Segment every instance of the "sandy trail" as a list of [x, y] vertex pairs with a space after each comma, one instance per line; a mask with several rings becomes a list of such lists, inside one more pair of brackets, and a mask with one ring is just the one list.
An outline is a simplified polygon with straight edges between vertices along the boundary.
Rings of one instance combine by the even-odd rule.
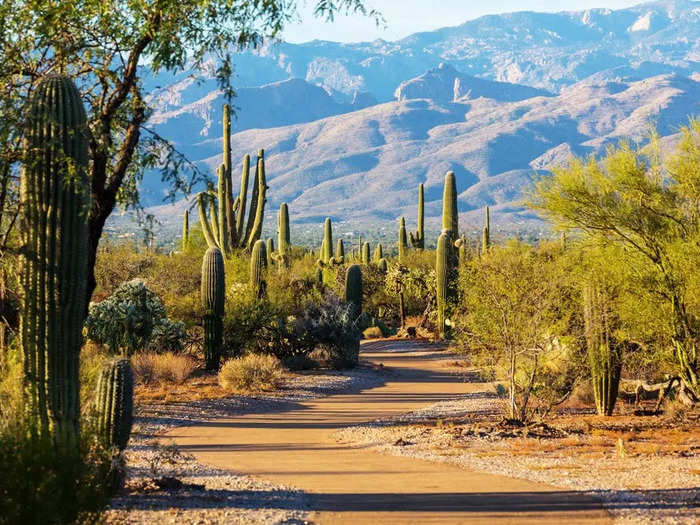
[[565, 491], [539, 483], [466, 470], [454, 465], [381, 454], [365, 448], [348, 446], [337, 442], [331, 435], [338, 429], [384, 417], [394, 416], [463, 394], [484, 389], [482, 384], [464, 382], [448, 368], [449, 359], [435, 347], [402, 341], [379, 341], [363, 344], [362, 359], [388, 367], [384, 383], [376, 387], [283, 406], [279, 411], [244, 415], [173, 430], [169, 435], [184, 450], [195, 455], [203, 463], [293, 486], [309, 493], [313, 511], [311, 518], [314, 523], [463, 523], [467, 522], [536, 523], [604, 523], [613, 521], [597, 500], [585, 494]]

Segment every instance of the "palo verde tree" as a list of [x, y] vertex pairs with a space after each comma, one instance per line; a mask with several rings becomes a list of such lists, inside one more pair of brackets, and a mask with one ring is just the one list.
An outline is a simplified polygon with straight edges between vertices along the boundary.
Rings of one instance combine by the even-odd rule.
[[[73, 79], [86, 106], [89, 131], [89, 172], [92, 198], [88, 226], [89, 248], [87, 297], [95, 289], [94, 266], [98, 244], [107, 219], [117, 205], [140, 210], [138, 187], [144, 173], [159, 167], [163, 178], [170, 182], [171, 196], [180, 190], [188, 191], [195, 180], [205, 177], [168, 143], [146, 126], [151, 112], [145, 80], [159, 73], [203, 69], [213, 63], [215, 77], [228, 99], [234, 95], [233, 52], [258, 45], [266, 38], [275, 38], [296, 13], [297, 1], [267, 0], [68, 0], [48, 3], [42, 0], [6, 0], [0, 4], [0, 131], [0, 211], [5, 233], [16, 213], [17, 166], [21, 155], [26, 103], [42, 78], [58, 73]], [[381, 21], [378, 13], [365, 7], [362, 0], [315, 0], [315, 15], [331, 21], [337, 13], [362, 13]]]
[[664, 319], [668, 347], [676, 362], [678, 375], [688, 396], [697, 400], [700, 395], [698, 348], [700, 344], [700, 310], [697, 299], [700, 270], [700, 121], [695, 120], [682, 130], [680, 142], [674, 153], [662, 158], [657, 137], [652, 135], [649, 145], [643, 148], [636, 148], [626, 142], [609, 149], [602, 161], [573, 159], [568, 167], [555, 170], [553, 177], [540, 179], [530, 197], [530, 206], [564, 230], [576, 230], [585, 237], [600, 243], [625, 248], [621, 252], [625, 264], [635, 268], [641, 300], [657, 303], [657, 316]]

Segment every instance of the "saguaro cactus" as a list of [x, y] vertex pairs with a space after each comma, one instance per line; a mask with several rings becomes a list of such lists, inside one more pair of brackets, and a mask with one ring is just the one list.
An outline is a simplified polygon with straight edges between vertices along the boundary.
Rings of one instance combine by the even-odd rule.
[[459, 225], [458, 214], [456, 181], [454, 173], [450, 170], [445, 177], [443, 197], [442, 231], [449, 230], [452, 241], [456, 240], [459, 234]]
[[374, 260], [375, 262], [379, 262], [383, 257], [383, 248], [381, 243], [378, 243], [375, 249], [374, 254]]
[[254, 245], [251, 255], [250, 266], [250, 286], [255, 296], [261, 299], [266, 296], [266, 289], [265, 272], [267, 268], [267, 262], [266, 245], [262, 240], [258, 240]]
[[381, 272], [385, 274], [387, 273], [388, 269], [388, 264], [386, 259], [385, 258], [381, 258], [378, 262], [378, 267]]
[[591, 371], [594, 396], [598, 415], [612, 415], [618, 392], [622, 363], [623, 344], [617, 340], [613, 333], [615, 321], [608, 295], [598, 286], [590, 284], [584, 288], [584, 318], [588, 358]]
[[409, 233], [411, 244], [416, 249], [424, 250], [424, 186], [421, 182], [419, 186], [418, 206], [417, 223], [417, 230], [414, 237], [413, 231]]
[[490, 245], [490, 215], [489, 208], [490, 207], [486, 206], [485, 211], [485, 225], [483, 229], [482, 236], [482, 253], [487, 253]]
[[267, 267], [269, 268], [274, 266], [275, 260], [277, 256], [274, 249], [274, 241], [271, 237], [267, 239], [266, 247]]
[[281, 267], [288, 267], [290, 262], [291, 250], [289, 216], [288, 207], [286, 203], [281, 203], [278, 219], [278, 262]]
[[408, 250], [406, 229], [404, 217], [401, 217], [400, 222], [398, 240], [398, 256], [400, 261], [402, 261], [406, 255]]
[[324, 224], [324, 234], [321, 249], [320, 261], [324, 264], [329, 264], [333, 256], [332, 222], [330, 218], [326, 218]]
[[201, 299], [205, 312], [203, 320], [204, 328], [204, 352], [207, 370], [218, 370], [220, 359], [223, 333], [222, 318], [224, 314], [225, 294], [225, 273], [223, 257], [221, 251], [215, 247], [210, 247], [205, 253], [202, 264]]
[[345, 285], [345, 301], [352, 305], [352, 315], [353, 319], [358, 319], [362, 312], [362, 275], [361, 266], [356, 264], [348, 267], [346, 272]]
[[58, 446], [72, 448], [77, 446], [79, 411], [79, 354], [82, 342], [82, 328], [85, 312], [85, 299], [87, 264], [87, 218], [90, 205], [90, 187], [87, 175], [88, 151], [86, 116], [78, 91], [71, 79], [53, 75], [39, 82], [29, 102], [23, 169], [20, 184], [20, 227], [22, 248], [20, 252], [20, 286], [23, 297], [21, 321], [21, 344], [27, 409], [33, 433], [52, 437]]
[[96, 407], [98, 431], [107, 447], [116, 447], [120, 450], [124, 450], [128, 444], [133, 422], [133, 375], [128, 359], [124, 358], [117, 358], [106, 361], [98, 377], [96, 399]]
[[369, 242], [365, 242], [362, 247], [362, 264], [367, 265], [369, 265], [371, 261], [370, 252], [370, 246]]
[[449, 265], [450, 235], [444, 230], [438, 239], [436, 254], [436, 273], [437, 295], [438, 323], [438, 328], [441, 339], [446, 336], [446, 316], [448, 296], [449, 280]]
[[332, 261], [332, 263], [337, 265], [341, 265], [345, 263], [344, 243], [342, 237], [337, 240], [336, 246], [335, 255]]
[[182, 250], [185, 251], [188, 249], [189, 243], [189, 210], [185, 210], [183, 220], [182, 246]]

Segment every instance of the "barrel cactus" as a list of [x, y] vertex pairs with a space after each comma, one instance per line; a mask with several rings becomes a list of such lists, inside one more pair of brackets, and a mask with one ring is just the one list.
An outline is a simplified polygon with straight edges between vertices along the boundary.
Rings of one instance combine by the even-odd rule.
[[266, 295], [266, 287], [265, 272], [267, 268], [267, 258], [265, 241], [258, 240], [253, 247], [250, 260], [250, 287], [256, 297], [260, 299], [264, 298]]
[[347, 268], [345, 279], [345, 299], [347, 303], [352, 305], [352, 316], [354, 320], [359, 318], [362, 312], [362, 271], [360, 265], [352, 265]]
[[128, 359], [124, 358], [117, 358], [106, 361], [98, 377], [96, 399], [95, 405], [96, 409], [98, 431], [105, 445], [109, 448], [115, 447], [122, 451], [126, 448], [130, 436], [133, 420], [133, 375]]
[[419, 186], [418, 204], [417, 225], [417, 230], [415, 233], [411, 232], [409, 234], [412, 246], [416, 249], [424, 250], [424, 239], [425, 241], [424, 232], [424, 186], [421, 182]]
[[398, 253], [399, 261], [403, 261], [407, 253], [408, 249], [406, 229], [405, 221], [404, 217], [401, 217], [400, 222], [398, 240]]
[[223, 255], [217, 247], [209, 247], [203, 258], [201, 286], [201, 298], [205, 313], [203, 321], [204, 327], [204, 353], [207, 370], [218, 370], [221, 353], [223, 330], [223, 321], [225, 298], [225, 273]]
[[87, 220], [90, 203], [90, 185], [87, 174], [88, 146], [86, 115], [78, 90], [71, 79], [61, 76], [51, 76], [39, 82], [29, 102], [22, 175], [20, 182], [20, 212], [19, 221], [22, 247], [20, 251], [20, 288], [24, 298], [21, 319], [21, 347], [25, 376], [26, 405], [33, 433], [52, 437], [57, 445], [72, 448], [77, 446], [79, 411], [79, 355], [82, 342], [82, 328], [86, 307], [86, 279], [88, 259], [88, 237]]

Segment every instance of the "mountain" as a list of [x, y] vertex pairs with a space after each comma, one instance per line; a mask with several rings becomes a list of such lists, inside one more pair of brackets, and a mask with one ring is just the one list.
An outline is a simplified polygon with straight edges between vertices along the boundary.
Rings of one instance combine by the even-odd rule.
[[[599, 154], [609, 144], [623, 138], [642, 139], [654, 123], [662, 136], [673, 136], [691, 113], [700, 114], [700, 82], [672, 73], [634, 82], [609, 82], [601, 84], [584, 81], [567, 88], [555, 96], [539, 96], [509, 103], [486, 98], [455, 102], [421, 99], [398, 100], [311, 122], [270, 129], [251, 129], [231, 135], [234, 159], [265, 147], [270, 203], [269, 221], [274, 221], [274, 211], [281, 201], [288, 202], [294, 222], [319, 222], [326, 216], [372, 222], [392, 221], [404, 214], [411, 222], [415, 216], [417, 184], [425, 183], [426, 215], [434, 218], [440, 214], [444, 173], [450, 169], [456, 173], [460, 211], [467, 222], [481, 220], [481, 207], [491, 205], [498, 223], [533, 219], [519, 204], [523, 189], [536, 175], [546, 175], [553, 165], [565, 163], [571, 155]], [[221, 140], [212, 138], [199, 143], [203, 162], [213, 169], [220, 162]], [[168, 206], [151, 209], [160, 216], [168, 215]]]

